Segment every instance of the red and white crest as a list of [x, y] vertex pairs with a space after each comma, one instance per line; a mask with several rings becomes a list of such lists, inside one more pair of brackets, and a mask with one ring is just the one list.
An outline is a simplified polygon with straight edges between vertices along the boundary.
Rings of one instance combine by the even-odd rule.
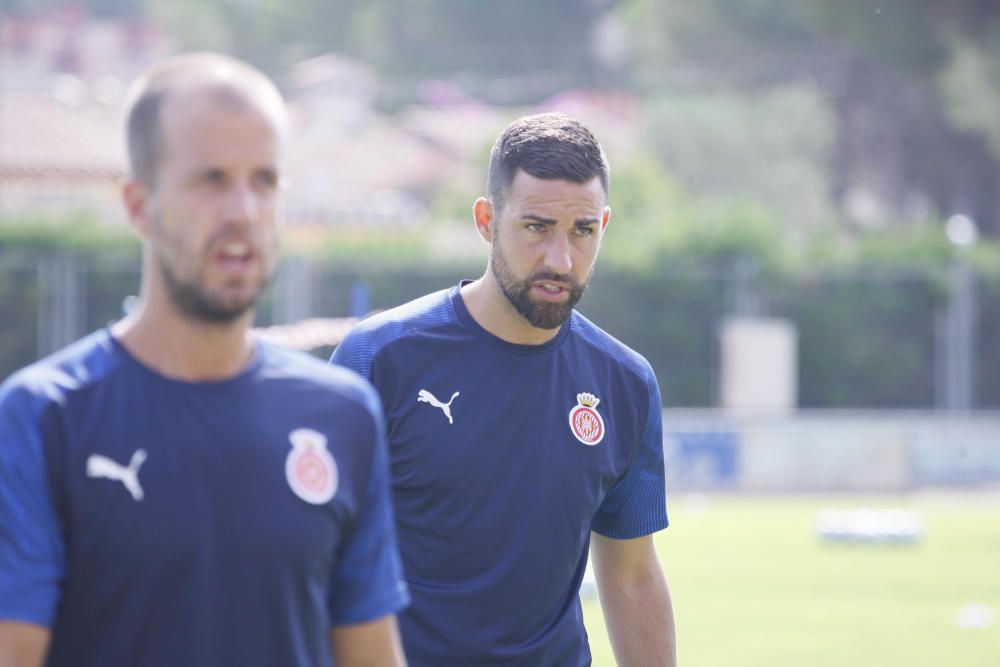
[[319, 505], [324, 504], [331, 500], [336, 492], [339, 482], [337, 465], [327, 449], [327, 440], [324, 435], [311, 429], [301, 428], [293, 431], [288, 436], [293, 447], [286, 459], [285, 470], [287, 480], [293, 492], [300, 498], [309, 503]]
[[577, 395], [578, 404], [572, 408], [569, 414], [569, 424], [572, 432], [577, 439], [584, 444], [592, 446], [601, 442], [605, 433], [605, 425], [602, 417], [596, 409], [600, 401], [594, 394], [584, 392]]

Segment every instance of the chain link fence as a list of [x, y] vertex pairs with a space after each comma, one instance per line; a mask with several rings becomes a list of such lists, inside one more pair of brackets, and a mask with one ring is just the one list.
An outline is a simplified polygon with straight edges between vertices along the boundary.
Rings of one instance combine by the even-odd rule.
[[[1000, 337], [986, 334], [1000, 330], [1000, 279], [975, 276], [971, 283], [971, 327], [962, 340], [955, 340], [955, 327], [945, 326], [954, 315], [956, 294], [947, 272], [861, 271], [822, 274], [806, 277], [762, 277], [745, 270], [718, 270], [694, 265], [665, 267], [653, 276], [600, 267], [579, 307], [584, 314], [648, 358], [659, 376], [665, 405], [677, 407], [716, 406], [719, 392], [719, 323], [733, 314], [755, 314], [788, 319], [798, 331], [799, 406], [806, 408], [948, 408], [948, 369], [956, 367], [955, 357], [965, 354], [972, 362], [965, 381], [970, 409], [1000, 409]], [[17, 253], [0, 251], [0, 376], [4, 376], [123, 316], [125, 299], [139, 292], [140, 259], [130, 254]], [[287, 257], [257, 308], [257, 325], [265, 326], [321, 317], [344, 317], [387, 308], [480, 274], [482, 267], [429, 267], [422, 269], [338, 265]], [[330, 348], [313, 350], [317, 356], [328, 356]]]

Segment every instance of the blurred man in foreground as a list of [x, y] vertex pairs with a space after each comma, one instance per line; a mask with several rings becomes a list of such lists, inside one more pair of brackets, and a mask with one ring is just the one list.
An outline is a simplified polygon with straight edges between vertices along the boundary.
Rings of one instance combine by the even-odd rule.
[[620, 666], [675, 666], [674, 620], [668, 587], [653, 545], [652, 533], [666, 527], [660, 393], [649, 363], [573, 310], [589, 280], [609, 220], [607, 163], [603, 151], [587, 128], [560, 113], [518, 119], [503, 133], [492, 150], [487, 196], [474, 202], [475, 228], [492, 249], [484, 277], [422, 298], [362, 322], [335, 351], [331, 361], [350, 367], [372, 381], [381, 395], [387, 419], [396, 516], [404, 569], [414, 604], [399, 618], [407, 658], [416, 667], [520, 666], [579, 667], [591, 662], [578, 593], [591, 549], [600, 596], [617, 660]]
[[257, 70], [225, 56], [199, 54], [172, 59], [148, 73], [134, 87], [126, 123], [131, 177], [122, 190], [128, 217], [145, 243], [140, 306], [125, 319], [12, 376], [0, 388], [0, 665], [111, 666], [331, 665], [403, 665], [394, 616], [407, 602], [393, 534], [381, 408], [371, 387], [355, 375], [257, 341], [248, 335], [255, 301], [274, 273], [286, 129], [284, 103], [272, 83]]

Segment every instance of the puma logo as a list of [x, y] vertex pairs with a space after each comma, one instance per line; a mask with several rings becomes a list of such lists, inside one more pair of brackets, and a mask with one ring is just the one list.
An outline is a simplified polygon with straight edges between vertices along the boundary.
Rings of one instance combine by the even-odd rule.
[[432, 394], [427, 389], [421, 389], [418, 394], [418, 402], [426, 402], [433, 406], [441, 409], [448, 420], [449, 424], [453, 424], [453, 418], [451, 412], [451, 404], [456, 397], [460, 395], [459, 391], [454, 392], [450, 400], [446, 403], [442, 403]]
[[135, 501], [140, 501], [144, 498], [143, 490], [138, 479], [139, 468], [147, 458], [147, 453], [142, 449], [138, 449], [132, 456], [127, 468], [104, 456], [95, 454], [88, 457], [86, 471], [87, 476], [93, 478], [103, 478], [122, 482]]

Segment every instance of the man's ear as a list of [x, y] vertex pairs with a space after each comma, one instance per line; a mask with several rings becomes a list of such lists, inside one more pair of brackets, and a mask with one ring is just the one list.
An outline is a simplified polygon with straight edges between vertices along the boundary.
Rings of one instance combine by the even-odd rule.
[[150, 203], [151, 195], [148, 188], [143, 184], [130, 178], [121, 185], [121, 196], [129, 222], [139, 235], [144, 238], [148, 235], [150, 223]]
[[610, 220], [611, 214], [611, 206], [605, 206], [602, 217], [601, 222], [601, 228], [602, 232], [605, 231], [608, 224]]
[[474, 219], [477, 230], [482, 238], [488, 242], [492, 242], [492, 225], [494, 221], [494, 212], [492, 203], [484, 197], [480, 197], [475, 202], [473, 208]]

